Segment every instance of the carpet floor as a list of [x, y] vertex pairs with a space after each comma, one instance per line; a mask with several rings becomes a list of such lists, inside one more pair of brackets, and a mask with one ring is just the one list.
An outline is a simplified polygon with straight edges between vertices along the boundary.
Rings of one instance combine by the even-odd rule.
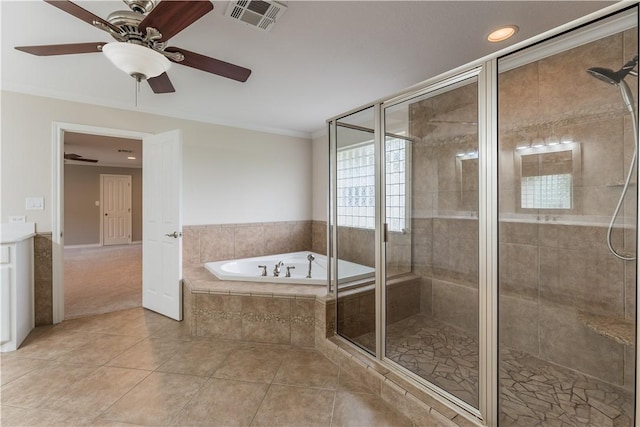
[[64, 293], [65, 319], [69, 319], [133, 308], [142, 306], [142, 245], [121, 245], [90, 248], [64, 248]]

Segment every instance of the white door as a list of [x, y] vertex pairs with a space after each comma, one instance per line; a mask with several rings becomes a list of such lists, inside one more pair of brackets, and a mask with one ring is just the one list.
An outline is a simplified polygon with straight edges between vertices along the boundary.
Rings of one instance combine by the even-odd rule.
[[111, 175], [101, 174], [101, 203], [103, 215], [102, 222], [103, 245], [112, 245], [127, 244], [131, 242], [131, 176], [127, 175]]
[[182, 296], [181, 289], [182, 267], [182, 220], [181, 216], [182, 140], [181, 132], [177, 130], [143, 138], [143, 307], [177, 320], [182, 320]]

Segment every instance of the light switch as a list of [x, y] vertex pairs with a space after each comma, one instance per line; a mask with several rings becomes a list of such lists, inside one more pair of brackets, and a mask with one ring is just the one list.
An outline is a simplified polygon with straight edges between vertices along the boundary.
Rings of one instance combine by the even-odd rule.
[[95, 201], [95, 206], [97, 206], [95, 207], [100, 206], [100, 202], [99, 201]]
[[25, 223], [26, 221], [26, 217], [24, 216], [9, 216], [9, 222], [12, 223]]
[[44, 208], [44, 198], [42, 197], [27, 197], [26, 200], [26, 209], [29, 210], [43, 210]]

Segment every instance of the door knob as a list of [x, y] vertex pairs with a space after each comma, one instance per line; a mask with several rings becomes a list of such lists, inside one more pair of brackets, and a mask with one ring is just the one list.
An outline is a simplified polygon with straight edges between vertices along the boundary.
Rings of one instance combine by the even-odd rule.
[[182, 237], [183, 233], [181, 232], [174, 231], [173, 233], [169, 234], [165, 234], [165, 236], [170, 237], [176, 238], [181, 237]]
[[106, 216], [108, 216], [108, 213], [103, 214]]

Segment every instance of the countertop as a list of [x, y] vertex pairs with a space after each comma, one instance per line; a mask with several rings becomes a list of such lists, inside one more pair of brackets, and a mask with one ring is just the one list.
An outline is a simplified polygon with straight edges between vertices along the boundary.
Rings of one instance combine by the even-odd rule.
[[0, 243], [5, 244], [16, 243], [27, 239], [35, 236], [35, 223], [4, 223], [0, 225]]

